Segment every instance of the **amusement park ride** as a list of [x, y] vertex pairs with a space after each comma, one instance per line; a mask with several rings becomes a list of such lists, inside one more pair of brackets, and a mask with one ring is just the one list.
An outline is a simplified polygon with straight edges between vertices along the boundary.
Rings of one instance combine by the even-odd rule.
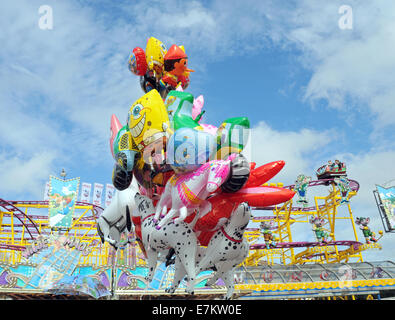
[[[347, 207], [347, 215], [340, 215], [338, 209], [342, 204], [343, 196], [342, 198], [341, 191], [333, 178], [331, 179], [320, 179], [308, 182], [308, 188], [331, 185], [331, 189], [327, 196], [314, 196], [314, 205], [309, 206], [297, 204], [292, 200], [281, 205], [277, 206], [262, 208], [253, 208], [256, 210], [270, 212], [274, 215], [268, 216], [255, 216], [253, 221], [263, 223], [269, 221], [275, 222], [275, 226], [271, 228], [272, 237], [279, 240], [275, 245], [257, 244], [252, 244], [250, 248], [252, 253], [244, 263], [247, 265], [257, 265], [261, 260], [265, 261], [269, 264], [274, 264], [276, 259], [278, 263], [287, 264], [323, 263], [358, 262], [363, 262], [361, 251], [376, 248], [381, 249], [381, 245], [377, 242], [371, 243], [361, 243], [358, 239], [354, 218], [350, 203], [350, 199], [357, 194], [359, 187], [358, 181], [352, 180], [348, 180], [350, 184], [350, 189], [345, 206]], [[292, 226], [299, 224], [311, 224], [314, 219], [321, 218], [322, 224], [320, 227], [326, 231], [326, 238], [321, 241], [306, 242], [294, 242], [293, 237]], [[336, 238], [336, 228], [338, 220], [349, 220], [354, 234], [354, 239], [341, 240]], [[246, 234], [251, 242], [260, 237], [261, 230], [250, 228]], [[284, 188], [294, 189], [296, 185], [291, 185]], [[296, 254], [297, 248], [304, 249]]]
[[[254, 213], [252, 224], [260, 223], [259, 228], [247, 227], [245, 235], [251, 245], [248, 257], [237, 267], [235, 275], [235, 292], [241, 299], [251, 297], [262, 299], [317, 297], [353, 297], [363, 294], [373, 296], [377, 293], [377, 285], [394, 287], [395, 266], [390, 262], [374, 265], [363, 260], [362, 251], [382, 248], [375, 237], [373, 241], [360, 242], [354, 216], [351, 206], [351, 199], [358, 194], [359, 184], [354, 180], [348, 180], [350, 188], [345, 198], [335, 177], [311, 181], [310, 177], [298, 177], [295, 184], [284, 187], [296, 191], [295, 197], [281, 205], [252, 208]], [[28, 295], [39, 296], [52, 291], [39, 290], [31, 284], [37, 272], [33, 271], [23, 274], [18, 273], [24, 268], [34, 269], [34, 265], [28, 257], [40, 251], [40, 238], [60, 235], [76, 239], [75, 248], [84, 244], [83, 248], [89, 248], [86, 255], [79, 255], [73, 270], [79, 274], [88, 274], [107, 283], [108, 291], [122, 299], [162, 296], [174, 273], [174, 266], [161, 263], [151, 284], [145, 281], [146, 261], [132, 231], [116, 251], [108, 242], [102, 243], [97, 231], [97, 219], [104, 212], [102, 208], [89, 203], [77, 202], [72, 227], [60, 231], [50, 227], [47, 216], [41, 212], [48, 210], [48, 201], [12, 201], [0, 200], [0, 218], [1, 224], [0, 237], [1, 277], [0, 291], [16, 299], [24, 298]], [[296, 234], [293, 230], [298, 224], [309, 225], [320, 217], [322, 234], [318, 232], [315, 225], [311, 231], [317, 235], [317, 241], [292, 241]], [[222, 295], [225, 290], [221, 281], [208, 289], [205, 284], [211, 273], [207, 272], [200, 275], [196, 296], [201, 298]], [[314, 197], [313, 206], [306, 203], [306, 194], [300, 184], [302, 180], [307, 182], [307, 189], [323, 186], [330, 186], [329, 194]], [[354, 239], [337, 239], [336, 227], [339, 220], [347, 220], [354, 235]], [[339, 209], [342, 205], [346, 207], [347, 214], [339, 214]], [[183, 298], [185, 293], [182, 289], [178, 289], [177, 294]], [[257, 212], [268, 212], [262, 216]], [[314, 295], [314, 290], [322, 292]], [[363, 287], [366, 291], [358, 291]], [[327, 290], [324, 295], [321, 290]], [[307, 293], [306, 288], [312, 291]]]
[[[62, 179], [54, 178], [59, 187], [56, 192], [51, 189], [49, 201], [0, 200], [0, 294], [15, 299], [52, 296], [121, 299], [149, 299], [168, 296], [189, 299], [211, 299], [224, 296], [243, 299], [278, 299], [338, 297], [379, 297], [389, 292], [395, 295], [395, 264], [387, 261], [377, 263], [365, 262], [362, 255], [364, 250], [381, 249], [379, 241], [383, 234], [380, 230], [378, 238], [369, 227], [369, 218], [355, 216], [351, 208], [351, 199], [358, 194], [359, 182], [347, 178], [346, 165], [337, 160], [318, 168], [316, 179], [300, 174], [293, 185], [274, 184], [269, 182], [283, 167], [285, 162], [281, 160], [259, 166], [247, 160], [242, 153], [248, 139], [249, 121], [246, 117], [226, 118], [219, 127], [201, 123], [203, 99], [182, 90], [188, 88], [190, 71], [184, 47], [173, 45], [168, 52], [160, 41], [152, 37], [147, 40], [146, 50], [136, 47], [129, 60], [129, 70], [140, 77], [140, 83], [145, 94], [130, 107], [126, 125], [122, 125], [114, 115], [111, 119], [110, 149], [115, 162], [112, 179], [118, 194], [106, 208], [90, 203], [77, 201], [78, 187], [71, 189], [62, 184], [72, 180], [65, 180], [66, 172], [62, 171]], [[168, 245], [178, 232], [194, 251], [187, 259], [186, 243], [178, 243], [172, 247]], [[345, 240], [339, 230], [339, 223], [345, 223], [353, 235]], [[194, 282], [184, 280], [182, 271], [187, 269], [187, 260], [198, 268], [189, 268], [188, 275]], [[309, 202], [306, 194], [315, 189], [324, 191]], [[178, 288], [169, 285], [176, 276], [180, 279]], [[152, 251], [161, 251], [158, 260], [152, 260]], [[54, 221], [61, 221], [67, 216], [67, 225], [58, 225]], [[308, 227], [309, 232], [300, 232], [300, 226]], [[365, 239], [360, 242], [357, 226]], [[185, 259], [179, 258], [182, 246]]]

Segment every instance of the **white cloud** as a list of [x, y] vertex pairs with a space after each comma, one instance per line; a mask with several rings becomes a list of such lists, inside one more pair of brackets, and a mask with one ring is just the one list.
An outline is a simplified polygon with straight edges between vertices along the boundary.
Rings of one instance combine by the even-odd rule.
[[45, 183], [48, 179], [49, 175], [52, 171], [53, 162], [56, 158], [56, 154], [52, 152], [44, 152], [37, 154], [33, 154], [29, 159], [25, 160], [22, 158], [14, 156], [5, 158], [4, 155], [0, 155], [0, 193], [3, 198], [8, 196], [13, 200], [19, 200], [12, 197], [25, 195], [27, 194], [35, 198], [30, 198], [31, 200], [42, 199], [44, 195], [44, 189]]
[[35, 152], [47, 152], [62, 155], [61, 162], [73, 162], [77, 157], [81, 166], [84, 162], [98, 166], [109, 163], [111, 156], [107, 157], [98, 155], [109, 153], [108, 140], [111, 113], [115, 113], [124, 123], [129, 107], [141, 93], [137, 78], [128, 71], [126, 63], [131, 44], [122, 41], [122, 30], [115, 28], [107, 28], [99, 18], [92, 15], [93, 10], [68, 3], [59, 2], [51, 4], [53, 8], [54, 26], [52, 30], [40, 30], [38, 26], [39, 13], [38, 9], [42, 3], [38, 1], [24, 1], [23, 4], [0, 3], [3, 18], [0, 23], [1, 29], [0, 39], [4, 45], [0, 53], [0, 59], [2, 66], [0, 70], [0, 85], [2, 89], [0, 95], [0, 123], [2, 127], [0, 134], [2, 150], [1, 155], [7, 159], [17, 154], [21, 161], [29, 161]]
[[340, 16], [337, 11], [342, 2], [320, 2], [302, 1], [296, 10], [290, 13], [291, 18], [284, 28], [284, 38], [302, 50], [301, 60], [305, 66], [313, 72], [305, 91], [305, 99], [312, 102], [323, 99], [328, 102], [328, 106], [349, 112], [361, 111], [367, 106], [372, 114], [376, 117], [374, 125], [378, 128], [395, 123], [394, 101], [393, 88], [395, 84], [395, 78], [392, 76], [395, 70], [395, 63], [393, 58], [395, 51], [393, 44], [395, 37], [394, 33], [395, 23], [393, 16], [395, 6], [394, 2], [382, 1], [368, 2], [348, 1], [353, 9], [353, 30], [343, 30], [339, 28], [337, 23]]
[[298, 132], [288, 131], [277, 131], [264, 122], [259, 122], [258, 125], [251, 129], [251, 143], [249, 144], [251, 151], [247, 150], [251, 155], [251, 159], [259, 166], [272, 161], [283, 160], [287, 163], [277, 176], [272, 179], [278, 182], [282, 182], [288, 184], [293, 184], [297, 176], [302, 173], [314, 176], [314, 170], [318, 168], [322, 161], [326, 162], [325, 155], [326, 155], [325, 148], [332, 143], [338, 138], [334, 132], [330, 131], [319, 132], [314, 130], [306, 129], [302, 129]]
[[367, 205], [374, 202], [372, 191], [375, 189], [376, 184], [381, 185], [395, 178], [395, 169], [394, 165], [395, 157], [395, 151], [390, 150], [388, 151], [377, 151], [373, 149], [367, 153], [355, 154], [338, 154], [336, 157], [343, 160], [347, 166], [347, 171], [349, 179], [353, 179], [358, 181], [360, 185], [358, 196], [358, 202], [362, 205]]
[[183, 43], [191, 54], [191, 64], [199, 65], [200, 71], [204, 70], [206, 61], [217, 60], [230, 55], [240, 56], [253, 55], [258, 49], [275, 47], [296, 52], [302, 65], [311, 72], [311, 77], [304, 85], [304, 100], [314, 104], [319, 101], [326, 101], [329, 107], [335, 108], [351, 114], [367, 110], [374, 116], [375, 129], [394, 124], [395, 114], [393, 89], [395, 82], [393, 75], [395, 68], [393, 43], [395, 39], [393, 14], [395, 10], [395, 4], [388, 1], [363, 2], [355, 0], [347, 2], [353, 10], [353, 30], [343, 30], [339, 28], [338, 22], [341, 17], [338, 10], [344, 3], [340, 1], [299, 1], [286, 4], [268, 0], [258, 3], [252, 1], [234, 2], [230, 5], [224, 1], [214, 1], [204, 5], [196, 1], [186, 3], [177, 1], [159, 2], [154, 6], [148, 8], [142, 3], [125, 6], [125, 10], [135, 13], [136, 22], [139, 26], [147, 24], [151, 33], [168, 43]]

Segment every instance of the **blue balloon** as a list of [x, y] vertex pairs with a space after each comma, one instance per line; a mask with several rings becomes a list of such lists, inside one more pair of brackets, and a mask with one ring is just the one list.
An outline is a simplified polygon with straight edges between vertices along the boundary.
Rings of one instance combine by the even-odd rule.
[[212, 135], [203, 131], [190, 128], [181, 128], [176, 130], [167, 143], [166, 154], [166, 163], [171, 165], [174, 169], [179, 169], [183, 171], [190, 171], [195, 170], [203, 164], [207, 162], [213, 154], [216, 148], [215, 139]]

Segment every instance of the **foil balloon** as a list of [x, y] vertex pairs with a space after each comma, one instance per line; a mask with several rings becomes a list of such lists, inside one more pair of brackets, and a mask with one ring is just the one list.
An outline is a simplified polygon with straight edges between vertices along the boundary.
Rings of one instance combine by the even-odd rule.
[[135, 167], [134, 174], [139, 183], [145, 187], [151, 189], [154, 183], [165, 184], [168, 177], [162, 174], [172, 169], [165, 164], [165, 148], [169, 136], [171, 135], [169, 119], [163, 100], [157, 90], [151, 90], [135, 102], [131, 107], [129, 112], [127, 125], [136, 149], [141, 153]]
[[[203, 95], [201, 95], [194, 99], [193, 103], [192, 114], [192, 118], [195, 119], [199, 116], [202, 111], [204, 103], [204, 99]], [[199, 123], [202, 119], [202, 117], [200, 116]]]
[[190, 72], [194, 72], [194, 70], [189, 69], [187, 65], [188, 59], [183, 46], [178, 46], [173, 44], [168, 51], [164, 57], [164, 74], [162, 78], [162, 81], [169, 89], [174, 90], [180, 82], [184, 90], [189, 86], [189, 76]]
[[194, 100], [193, 95], [187, 92], [172, 90], [168, 94], [165, 100], [165, 104], [167, 111], [169, 115], [171, 126], [175, 130], [186, 127], [190, 128], [194, 128], [199, 130], [203, 130], [199, 123], [200, 118], [204, 112], [201, 112], [197, 117], [193, 118], [192, 113], [193, 106]]
[[119, 120], [114, 113], [111, 118], [110, 131], [110, 149], [113, 157], [115, 157], [114, 150], [114, 142], [117, 138], [118, 140], [118, 134], [122, 128], [123, 127]]
[[[202, 246], [206, 246], [215, 232], [228, 220], [233, 210], [242, 202], [246, 202], [253, 207], [265, 207], [282, 203], [287, 201], [293, 198], [296, 193], [292, 190], [271, 186], [259, 186], [259, 184], [279, 172], [283, 166], [283, 161], [278, 161], [255, 169], [252, 165], [248, 181], [239, 191], [231, 193], [217, 193], [207, 199], [211, 206], [211, 211], [203, 216], [199, 216], [193, 230], [199, 234], [198, 238]], [[189, 218], [191, 221], [194, 217]]]
[[227, 157], [232, 153], [238, 153], [242, 152], [247, 143], [249, 138], [250, 129], [250, 123], [247, 117], [237, 117], [233, 118], [230, 118], [224, 121], [220, 126], [216, 132], [217, 138], [217, 150], [216, 159], [223, 159]]
[[132, 53], [129, 58], [128, 62], [129, 70], [133, 73], [138, 76], [143, 76], [146, 74], [147, 70], [147, 64], [146, 57], [145, 53], [143, 49], [139, 47], [137, 47], [133, 49]]
[[208, 133], [212, 135], [212, 136], [216, 136], [217, 134], [217, 130], [219, 129], [215, 126], [208, 124], [200, 124], [201, 128], [202, 126], [203, 131]]
[[208, 161], [214, 152], [215, 150], [215, 141], [213, 136], [203, 131], [196, 130], [191, 128], [181, 128], [176, 130], [169, 140], [166, 150], [167, 155], [166, 159], [166, 163], [172, 166], [175, 171], [190, 171], [195, 170]]
[[166, 136], [167, 129], [170, 128], [169, 118], [163, 101], [157, 90], [151, 90], [133, 103], [129, 111], [127, 124], [137, 148], [141, 151], [148, 145], [154, 141]]
[[167, 52], [166, 46], [159, 40], [151, 36], [147, 41], [146, 48], [146, 59], [147, 65], [149, 70], [152, 71], [157, 79], [161, 79], [164, 69], [164, 58]]
[[194, 99], [192, 111], [192, 118], [196, 121], [198, 122], [202, 129], [204, 131], [214, 136], [216, 136], [218, 128], [217, 127], [210, 124], [201, 123], [202, 119], [202, 115], [203, 115], [205, 111], [203, 111], [204, 99], [203, 95], [201, 95]]
[[156, 89], [161, 95], [165, 96], [166, 92], [166, 88], [160, 85], [160, 81], [163, 75], [164, 69], [164, 57], [167, 52], [165, 45], [160, 41], [154, 37], [150, 37], [147, 41], [145, 54], [146, 70], [144, 74], [139, 73], [140, 77], [140, 85], [143, 91], [146, 93], [154, 89]]
[[132, 138], [131, 134], [126, 125], [122, 127], [118, 119], [115, 115], [112, 115], [111, 122], [111, 132], [110, 143], [111, 151], [115, 161], [124, 169], [129, 172], [133, 170], [135, 164], [136, 156], [138, 152], [137, 148]]
[[[228, 177], [230, 172], [230, 160], [212, 160], [200, 166], [197, 170], [185, 173], [177, 173], [172, 176], [167, 183], [164, 191], [157, 205], [155, 216], [156, 221], [162, 213], [164, 216], [159, 223], [157, 228], [158, 230], [172, 218], [179, 214], [179, 217], [174, 222], [182, 221], [196, 209], [199, 208], [199, 215], [203, 216], [210, 211], [210, 204], [205, 200], [208, 196], [216, 191]], [[171, 209], [166, 215], [167, 209], [171, 205]]]

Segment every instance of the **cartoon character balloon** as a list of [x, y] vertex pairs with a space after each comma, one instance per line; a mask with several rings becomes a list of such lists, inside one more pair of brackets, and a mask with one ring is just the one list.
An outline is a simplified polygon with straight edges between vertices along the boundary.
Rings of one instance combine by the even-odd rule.
[[[211, 210], [211, 204], [206, 200], [209, 195], [214, 193], [227, 179], [230, 173], [230, 160], [212, 160], [201, 165], [197, 170], [190, 172], [178, 174], [174, 174], [167, 182], [165, 189], [157, 205], [155, 219], [157, 221], [162, 213], [164, 217], [158, 225], [158, 230], [172, 218], [178, 215], [180, 216], [174, 221], [182, 221], [196, 209], [199, 209], [199, 215], [203, 216]], [[168, 207], [172, 209], [166, 214]]]
[[188, 68], [188, 58], [186, 54], [183, 46], [178, 46], [173, 44], [168, 51], [164, 57], [164, 76], [162, 77], [162, 81], [169, 90], [175, 90], [179, 83], [181, 83], [182, 88], [185, 89], [189, 86], [189, 73], [195, 71]]
[[136, 75], [140, 77], [140, 83], [142, 90], [146, 93], [154, 89], [163, 94], [165, 89], [159, 83], [163, 75], [164, 69], [164, 57], [167, 52], [166, 46], [159, 40], [151, 36], [147, 41], [145, 53], [142, 48], [138, 47], [134, 48], [129, 60], [129, 70]]
[[168, 51], [166, 46], [159, 40], [151, 36], [147, 41], [145, 52], [142, 48], [138, 47], [134, 48], [129, 58], [128, 62], [129, 70], [136, 75], [140, 77], [140, 83], [142, 90], [146, 93], [156, 88], [164, 100], [168, 92], [175, 89], [180, 86], [185, 89], [189, 86], [189, 73], [195, 71], [188, 68], [188, 59], [183, 46], [178, 46], [173, 44]]
[[[112, 134], [110, 142], [113, 146], [113, 153], [116, 163], [113, 172], [113, 184], [119, 191], [127, 188], [130, 184], [133, 173], [140, 185], [149, 190], [155, 184], [164, 186], [167, 180], [172, 174], [166, 175], [166, 172], [172, 170], [170, 166], [166, 166], [165, 161], [165, 147], [167, 143], [167, 139], [171, 135], [169, 119], [162, 99], [159, 93], [155, 89], [150, 91], [134, 102], [130, 108], [127, 120], [127, 124], [119, 130], [118, 134]], [[115, 131], [120, 125], [113, 116], [112, 125], [112, 131]]]
[[174, 130], [187, 127], [192, 128], [203, 131], [203, 129], [199, 123], [200, 118], [204, 112], [199, 113], [194, 119], [192, 115], [194, 99], [192, 94], [175, 90], [171, 90], [168, 94], [166, 98], [165, 103], [166, 108], [169, 115], [171, 126]]

